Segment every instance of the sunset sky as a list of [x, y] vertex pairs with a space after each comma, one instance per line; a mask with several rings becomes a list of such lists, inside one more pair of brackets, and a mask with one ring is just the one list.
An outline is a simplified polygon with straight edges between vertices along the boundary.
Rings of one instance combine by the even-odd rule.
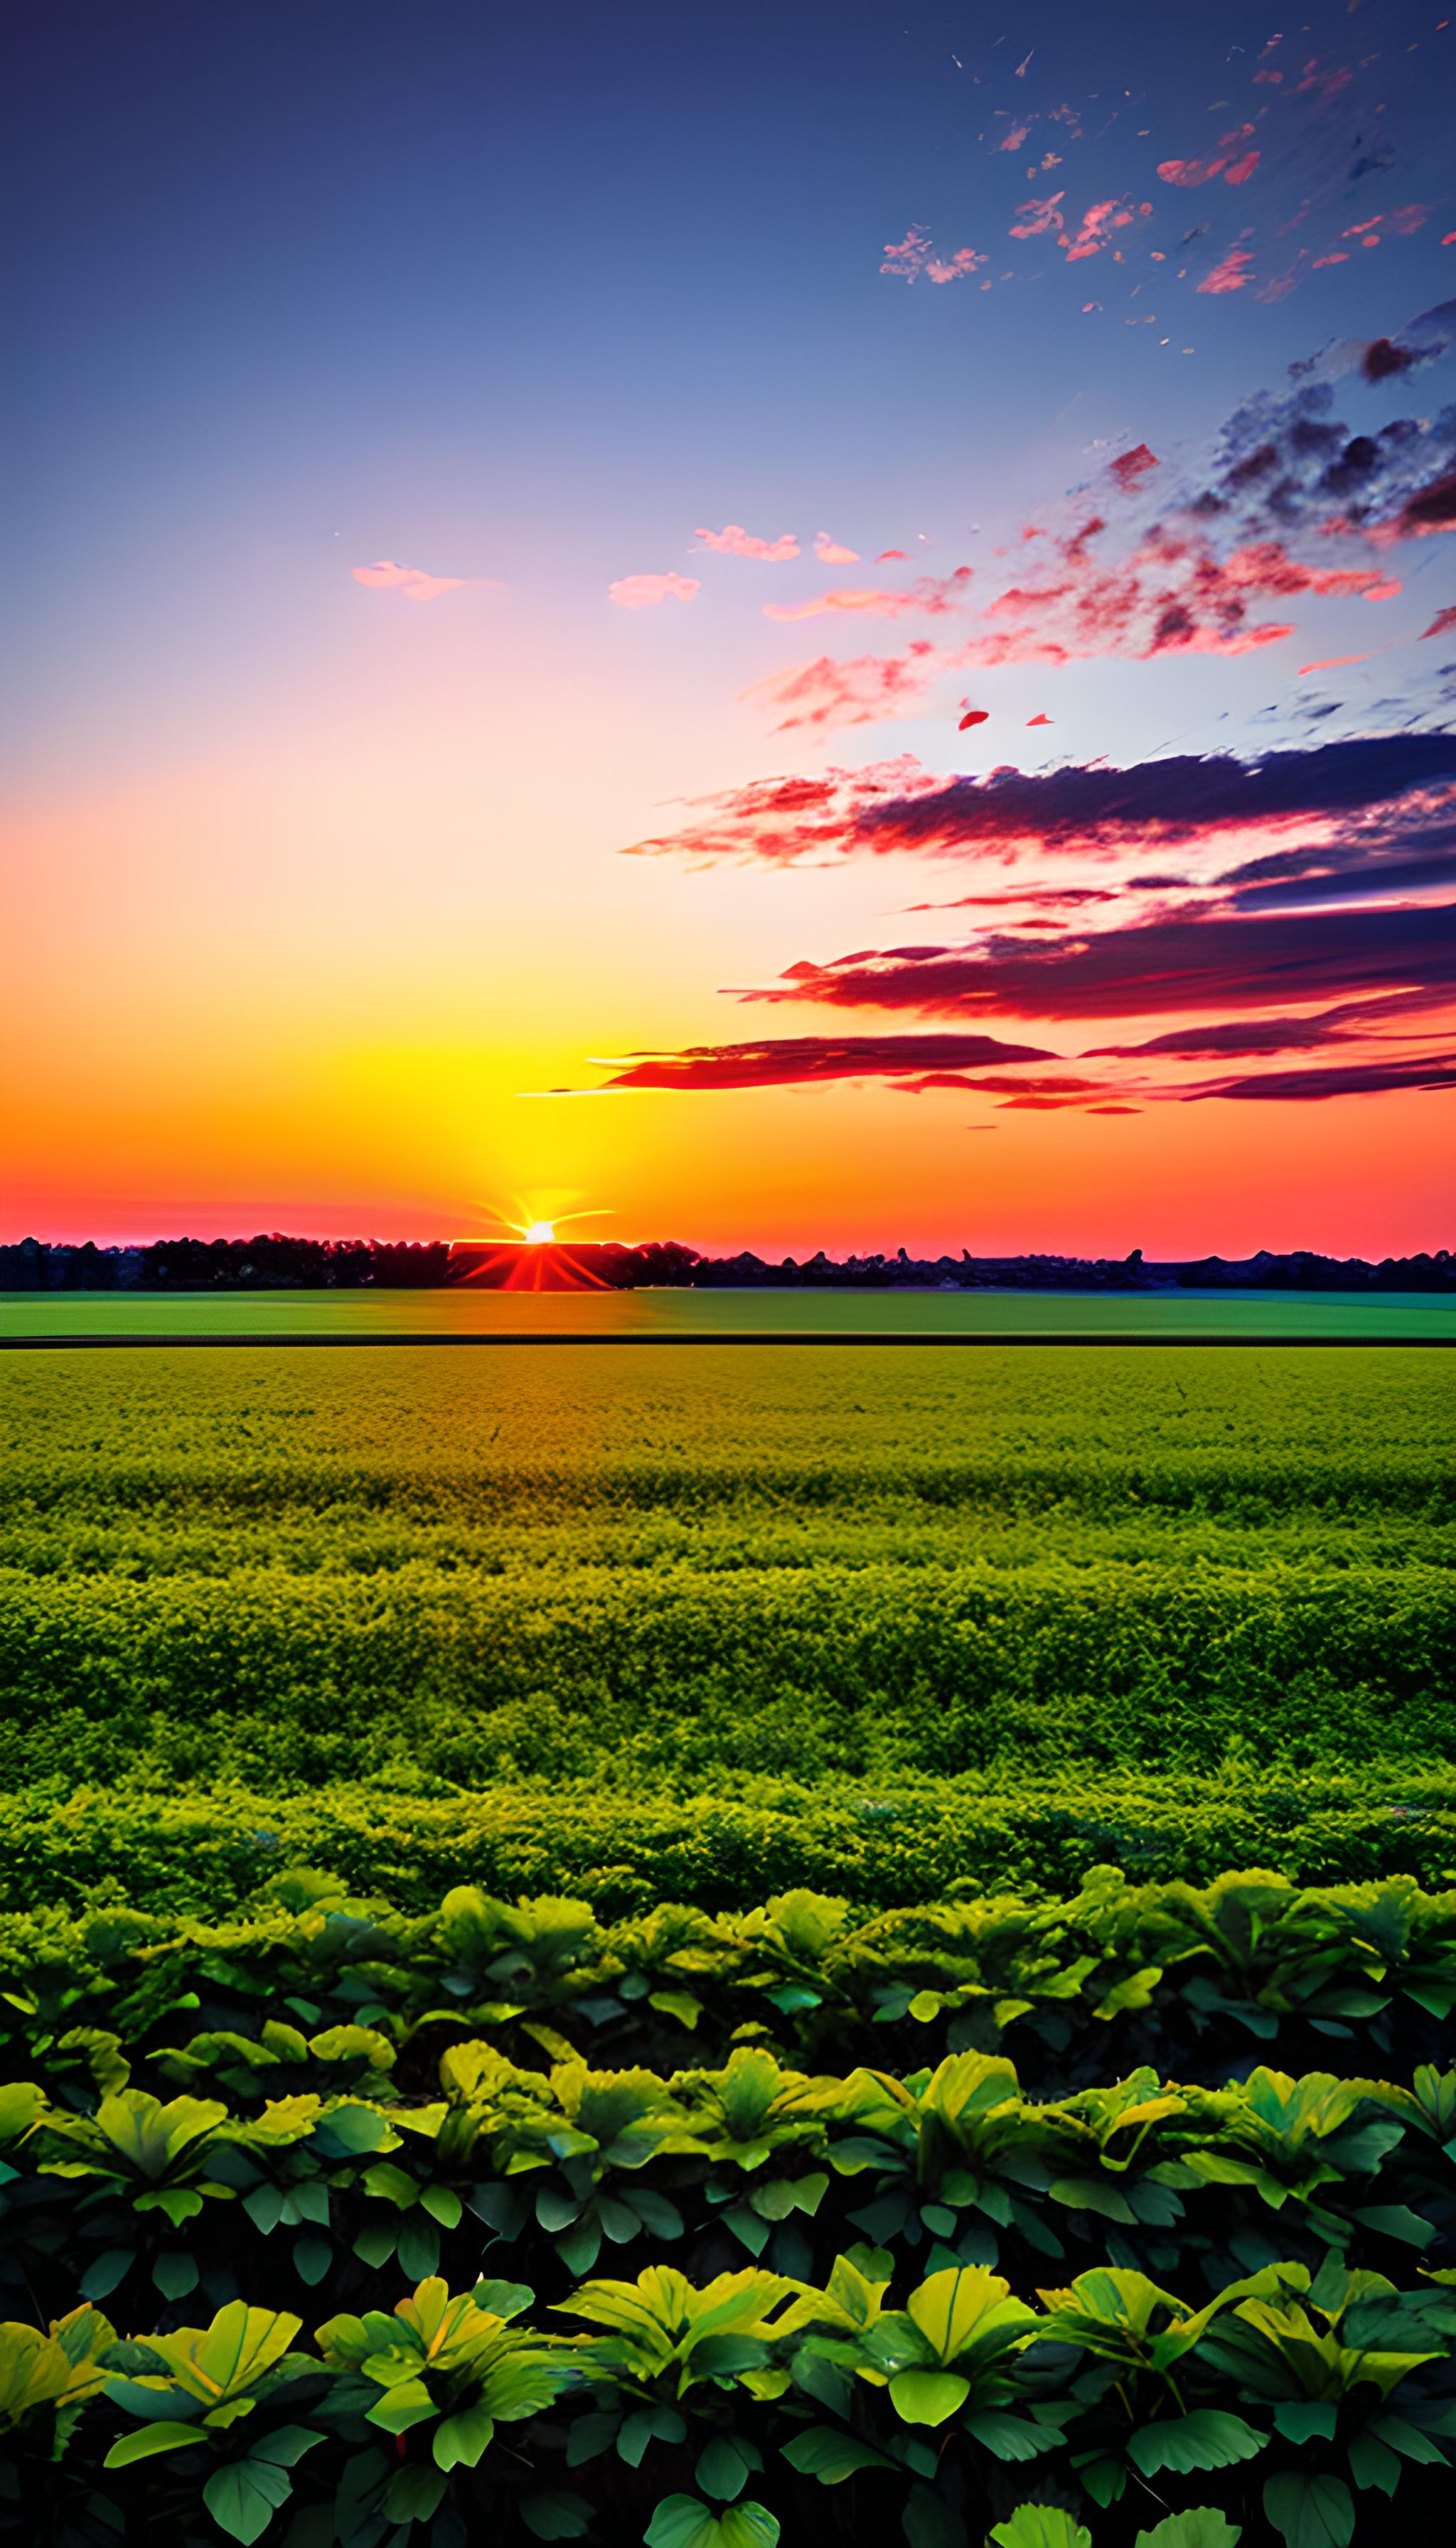
[[28, 13], [13, 186], [26, 244], [10, 479], [4, 1236], [112, 1241], [262, 1230], [429, 1238], [587, 1210], [582, 1234], [748, 1246], [1241, 1254], [1261, 1244], [1378, 1255], [1451, 1242], [1456, 1137], [1456, 17], [1403, 0], [1333, 0], [1283, 23], [1266, 8], [890, 7], [873, 0], [634, 0], [514, 15], [477, 0], [53, 4]]

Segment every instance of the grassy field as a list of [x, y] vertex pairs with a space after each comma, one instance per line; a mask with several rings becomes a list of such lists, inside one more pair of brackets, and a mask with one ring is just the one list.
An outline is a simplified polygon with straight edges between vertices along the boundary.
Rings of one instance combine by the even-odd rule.
[[988, 1347], [978, 1353], [729, 1349], [670, 1351], [240, 1353], [16, 1356], [10, 1361], [0, 1786], [49, 1793], [108, 1783], [179, 1795], [231, 1782], [256, 1797], [301, 1797], [335, 1787], [437, 1800], [490, 1788], [633, 1798], [850, 1795], [1210, 1779], [1437, 1778], [1452, 1759], [1451, 1373], [1446, 1356], [1404, 1352]]
[[561, 1330], [605, 1338], [752, 1333], [1018, 1337], [1044, 1335], [1202, 1340], [1456, 1342], [1456, 1297], [1430, 1294], [1263, 1291], [1112, 1292], [938, 1291], [841, 1292], [812, 1289], [510, 1292], [464, 1286], [452, 1289], [0, 1294], [0, 1339], [272, 1337], [537, 1335]]

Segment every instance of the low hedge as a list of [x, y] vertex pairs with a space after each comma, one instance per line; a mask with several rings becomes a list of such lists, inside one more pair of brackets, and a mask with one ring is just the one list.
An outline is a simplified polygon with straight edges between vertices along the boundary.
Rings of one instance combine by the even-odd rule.
[[0, 1911], [45, 1901], [79, 1909], [103, 1889], [140, 1909], [218, 1916], [248, 1900], [276, 1869], [301, 1861], [332, 1867], [352, 1887], [420, 1911], [462, 1879], [496, 1892], [583, 1891], [609, 1914], [676, 1900], [713, 1909], [743, 1907], [789, 1886], [825, 1887], [866, 1906], [886, 1907], [940, 1897], [956, 1885], [1051, 1894], [1076, 1888], [1094, 1865], [1114, 1864], [1144, 1880], [1210, 1881], [1229, 1866], [1263, 1865], [1306, 1884], [1410, 1875], [1427, 1887], [1456, 1883], [1456, 1768], [1375, 1759], [1357, 1774], [1318, 1774], [1292, 1768], [1277, 1774], [1034, 1782], [1010, 1787], [932, 1779], [876, 1787], [742, 1779], [709, 1792], [605, 1794], [592, 1784], [417, 1792], [403, 1774], [397, 1785], [335, 1786], [281, 1796], [235, 1786], [67, 1789], [55, 1782], [0, 1795]]
[[[1135, 2066], [1215, 2082], [1256, 2059], [1320, 2068], [1347, 2047], [1399, 2073], [1456, 2053], [1456, 1892], [1425, 1894], [1409, 1876], [1361, 1885], [1298, 1888], [1273, 1871], [1228, 1872], [1209, 1886], [1135, 1884], [1106, 1866], [1060, 1902], [971, 1895], [875, 1915], [801, 1888], [741, 1915], [671, 1905], [612, 1919], [584, 1900], [549, 1896], [509, 1903], [463, 1885], [423, 1915], [348, 1896], [336, 1880], [304, 1868], [280, 1876], [250, 1911], [207, 1925], [113, 1907], [76, 1919], [52, 1912], [0, 1917], [0, 2078], [38, 2078], [58, 2096], [126, 2065], [146, 2087], [250, 2085], [256, 2096], [338, 2089], [342, 2055], [306, 2049], [339, 2030], [368, 2043], [371, 2094], [431, 2096], [439, 2057], [457, 2040], [483, 2039], [511, 2060], [677, 2067], [725, 2061], [735, 2046], [762, 2044], [795, 2066], [840, 2070], [853, 2061], [906, 2070], [956, 2051], [1011, 2053], [1034, 2093], [1053, 2097]], [[291, 2049], [266, 2048], [280, 2024]]]

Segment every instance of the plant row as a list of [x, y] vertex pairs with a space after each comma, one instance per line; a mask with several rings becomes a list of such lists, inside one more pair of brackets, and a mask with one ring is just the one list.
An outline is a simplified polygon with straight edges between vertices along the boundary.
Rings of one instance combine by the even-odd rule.
[[1142, 2064], [1187, 2079], [1222, 2079], [1233, 2065], [1277, 2054], [1283, 2066], [1320, 2067], [1350, 2044], [1397, 2073], [1451, 2057], [1456, 1987], [1456, 1892], [1424, 1894], [1411, 1878], [1304, 1889], [1261, 1870], [1226, 1874], [1210, 1885], [1135, 1885], [1105, 1866], [1062, 1901], [969, 1896], [864, 1918], [841, 1898], [797, 1889], [748, 1913], [711, 1913], [679, 1904], [612, 1921], [568, 1896], [506, 1902], [460, 1885], [427, 1915], [350, 1898], [335, 1880], [302, 1868], [280, 1878], [248, 1913], [211, 1925], [123, 1910], [11, 1916], [0, 1922], [0, 2076], [39, 2078], [63, 2098], [92, 2075], [266, 2096], [357, 2084], [344, 2056], [312, 2048], [340, 2028], [370, 2032], [369, 2093], [385, 2099], [432, 2094], [436, 2062], [453, 2039], [482, 2038], [516, 2061], [709, 2067], [742, 2044], [763, 2044], [793, 2064], [910, 2068], [954, 2051], [1010, 2052], [1028, 2089], [1048, 2095]]
[[1008, 1566], [861, 1556], [844, 1545], [776, 1563], [593, 1567], [553, 1548], [554, 1563], [316, 1569], [217, 1561], [190, 1575], [87, 1573], [78, 1558], [62, 1577], [10, 1575], [0, 1586], [0, 1664], [6, 1694], [0, 1776], [110, 1780], [143, 1769], [158, 1786], [207, 1771], [295, 1790], [331, 1778], [387, 1779], [405, 1756], [429, 1777], [477, 1789], [509, 1778], [590, 1779], [626, 1758], [638, 1779], [707, 1783], [724, 1771], [797, 1778], [1054, 1774], [1073, 1757], [1098, 1769], [1215, 1771], [1231, 1751], [1265, 1765], [1299, 1760], [1332, 1772], [1375, 1755], [1449, 1761], [1456, 1592], [1442, 1554], [1405, 1564], [1305, 1562], [1202, 1567], [1176, 1548], [1120, 1561], [1073, 1548], [1054, 1561]]
[[584, 1893], [608, 1917], [662, 1903], [744, 1909], [791, 1887], [851, 1895], [863, 1907], [933, 1903], [952, 1893], [1074, 1894], [1098, 1866], [1119, 1866], [1139, 1881], [1211, 1883], [1229, 1868], [1274, 1868], [1301, 1885], [1379, 1881], [1403, 1874], [1435, 1891], [1456, 1884], [1456, 1769], [1369, 1756], [1357, 1774], [1256, 1773], [1230, 1762], [1215, 1780], [1163, 1773], [1122, 1777], [905, 1780], [870, 1785], [827, 1774], [812, 1785], [724, 1774], [697, 1791], [665, 1789], [656, 1771], [615, 1759], [596, 1781], [447, 1790], [403, 1760], [375, 1786], [323, 1784], [303, 1794], [194, 1781], [196, 1756], [163, 1787], [138, 1777], [79, 1789], [69, 1775], [0, 1794], [0, 1936], [9, 1931], [6, 1913], [109, 1899], [178, 1918], [214, 1920], [251, 1902], [278, 1870], [300, 1862], [337, 1869], [337, 1887], [426, 1914], [463, 1878], [496, 1895]]
[[[315, 2038], [271, 2021], [262, 2040], [209, 2036], [176, 2056], [177, 2073], [216, 2092], [159, 2098], [129, 2083], [111, 2039], [78, 2031], [68, 2049], [97, 2075], [91, 2101], [57, 2104], [29, 2081], [0, 2088], [2, 2287], [57, 2310], [119, 2296], [135, 2313], [202, 2291], [216, 2307], [239, 2295], [305, 2308], [316, 2291], [344, 2303], [382, 2278], [474, 2277], [488, 2253], [554, 2299], [612, 2248], [639, 2264], [665, 2249], [695, 2275], [759, 2261], [792, 2277], [822, 2273], [842, 2246], [866, 2237], [906, 2266], [995, 2265], [1025, 2284], [1046, 2270], [1096, 2261], [1214, 2284], [1283, 2254], [1319, 2264], [1326, 2249], [1383, 2272], [1456, 2256], [1456, 2071], [1417, 2070], [1410, 2085], [1258, 2068], [1219, 2090], [1160, 2080], [1150, 2069], [1050, 2102], [1026, 2099], [1010, 2061], [969, 2051], [904, 2077], [864, 2067], [838, 2078], [785, 2069], [767, 2048], [741, 2045], [720, 2069], [592, 2071], [577, 2060], [526, 2070], [479, 2041], [449, 2048], [429, 2102], [389, 2102], [386, 2040], [367, 2028], [337, 2028]], [[335, 2078], [331, 2095], [289, 2086], [309, 2058]]]
[[750, 2266], [697, 2285], [672, 2266], [583, 2283], [534, 2324], [530, 2287], [489, 2277], [462, 2294], [430, 2276], [394, 2305], [330, 2315], [303, 2345], [301, 2316], [229, 2302], [210, 2321], [123, 2339], [97, 2308], [81, 2307], [42, 2330], [20, 2320], [0, 2327], [0, 2482], [18, 2532], [46, 2541], [275, 2539], [282, 2548], [464, 2548], [471, 2537], [647, 2543], [647, 2548], [771, 2548], [828, 2525], [848, 2543], [902, 2537], [910, 2548], [966, 2548], [989, 2533], [997, 2548], [1091, 2548], [1079, 2512], [1095, 2512], [1099, 2539], [1149, 2548], [1221, 2548], [1242, 2533], [1298, 2548], [1388, 2538], [1393, 2499], [1411, 2536], [1434, 2536], [1456, 2439], [1456, 2296], [1446, 2275], [1406, 2290], [1327, 2255], [1317, 2274], [1287, 2258], [1232, 2280], [1197, 2309], [1142, 2273], [1099, 2266], [1025, 2299], [985, 2266], [948, 2266], [907, 2280], [894, 2306], [890, 2259], [864, 2244], [836, 2258], [823, 2286]]

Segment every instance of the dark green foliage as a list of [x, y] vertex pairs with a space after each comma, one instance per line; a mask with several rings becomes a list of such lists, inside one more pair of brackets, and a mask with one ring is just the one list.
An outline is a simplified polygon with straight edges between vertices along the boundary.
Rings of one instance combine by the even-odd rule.
[[619, 1917], [571, 1896], [502, 1901], [464, 1885], [420, 1915], [350, 1894], [336, 1877], [295, 1868], [234, 1919], [205, 1923], [118, 1905], [78, 1916], [13, 1913], [0, 1920], [0, 2076], [44, 2079], [52, 2095], [116, 2084], [116, 2062], [164, 2095], [178, 2085], [252, 2103], [297, 2091], [429, 2094], [440, 2053], [453, 2040], [484, 2037], [513, 2060], [581, 2058], [593, 2066], [716, 2064], [744, 2042], [767, 2045], [792, 2066], [909, 2068], [966, 2048], [1012, 2055], [1027, 2086], [1048, 2096], [1144, 2064], [1185, 2079], [1221, 2080], [1242, 2059], [1320, 2067], [1344, 2046], [1398, 2070], [1450, 2058], [1456, 1988], [1456, 1892], [1424, 1894], [1410, 1878], [1306, 1890], [1260, 1870], [1223, 1875], [1210, 1886], [1131, 1884], [1117, 1868], [1098, 1867], [1069, 1899], [964, 1896], [881, 1914], [855, 1913], [843, 1898], [797, 1890], [742, 1915], [668, 1903]]

